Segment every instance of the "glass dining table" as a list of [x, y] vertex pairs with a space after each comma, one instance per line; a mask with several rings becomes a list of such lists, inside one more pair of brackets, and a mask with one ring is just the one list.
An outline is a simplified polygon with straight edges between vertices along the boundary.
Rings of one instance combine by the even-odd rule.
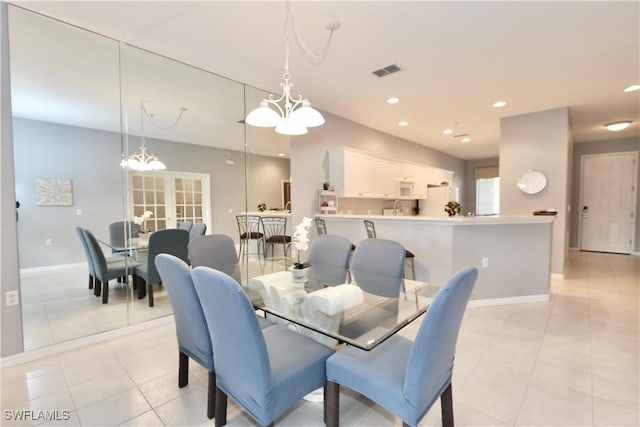
[[[305, 278], [301, 280], [294, 279], [290, 270], [277, 271], [249, 278], [242, 286], [256, 310], [261, 310], [274, 322], [286, 324], [291, 328], [331, 347], [345, 343], [367, 351], [372, 349], [424, 314], [440, 286], [406, 279], [397, 296], [384, 296], [377, 294], [354, 282], [328, 285], [319, 280], [318, 270], [309, 269]], [[386, 278], [376, 277], [377, 286], [384, 285]], [[397, 286], [398, 279], [388, 278], [389, 286]], [[235, 272], [231, 274], [237, 279], [239, 275]]]

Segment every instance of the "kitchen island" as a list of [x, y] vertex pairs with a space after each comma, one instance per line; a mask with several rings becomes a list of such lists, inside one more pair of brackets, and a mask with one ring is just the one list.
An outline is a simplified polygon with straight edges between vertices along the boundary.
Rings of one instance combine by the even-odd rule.
[[452, 275], [464, 267], [475, 266], [480, 272], [472, 295], [473, 305], [540, 301], [548, 299], [551, 270], [551, 244], [553, 216], [532, 216], [448, 217], [361, 215], [316, 215], [325, 220], [327, 233], [342, 235], [348, 238], [355, 244], [367, 238], [364, 222], [365, 218], [374, 221], [377, 237], [397, 241], [415, 254], [415, 264], [416, 280], [437, 284], [442, 284]]

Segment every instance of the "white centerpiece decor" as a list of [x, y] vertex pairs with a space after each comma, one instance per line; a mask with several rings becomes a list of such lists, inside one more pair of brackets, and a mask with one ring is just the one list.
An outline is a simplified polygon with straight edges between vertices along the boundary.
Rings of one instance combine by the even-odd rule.
[[293, 282], [302, 283], [307, 282], [307, 272], [310, 265], [308, 262], [301, 262], [301, 253], [309, 249], [309, 242], [308, 231], [312, 224], [312, 218], [304, 217], [299, 225], [296, 226], [292, 238], [292, 243], [296, 251], [296, 259], [291, 269]]

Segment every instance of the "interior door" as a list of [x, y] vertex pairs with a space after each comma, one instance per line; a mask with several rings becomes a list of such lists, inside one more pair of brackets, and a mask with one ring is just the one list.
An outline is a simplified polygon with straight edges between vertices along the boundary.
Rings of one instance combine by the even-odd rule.
[[636, 188], [635, 190], [636, 175], [637, 153], [633, 152], [596, 155], [587, 155], [582, 157], [581, 222], [581, 250], [630, 254], [632, 248], [634, 227]]

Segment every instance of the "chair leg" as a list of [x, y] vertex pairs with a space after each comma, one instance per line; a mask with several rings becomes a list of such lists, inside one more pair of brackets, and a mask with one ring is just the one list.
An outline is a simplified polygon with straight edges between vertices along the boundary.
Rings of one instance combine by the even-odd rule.
[[88, 289], [93, 289], [94, 287], [94, 280], [93, 276], [89, 275], [88, 278]]
[[146, 283], [144, 279], [138, 276], [134, 276], [134, 280], [136, 284], [135, 286], [137, 289], [137, 297], [138, 299], [142, 299], [146, 297]]
[[453, 411], [452, 392], [452, 387], [450, 383], [449, 385], [444, 391], [441, 396], [441, 405], [442, 423], [443, 427], [453, 427], [454, 425]]
[[102, 304], [106, 304], [108, 303], [109, 291], [109, 280], [105, 281], [102, 287]]
[[102, 285], [101, 281], [96, 278], [94, 282], [94, 296], [98, 297], [101, 295], [101, 291]]
[[208, 374], [208, 394], [207, 413], [207, 417], [210, 419], [214, 418], [215, 412], [216, 402], [216, 380], [215, 371], [211, 370]]
[[226, 417], [227, 413], [227, 395], [221, 390], [216, 386], [215, 393], [215, 427], [221, 427], [226, 425], [227, 421]]
[[153, 285], [152, 283], [151, 283], [147, 283], [148, 304], [150, 308], [154, 306]]
[[325, 385], [325, 393], [326, 395], [324, 411], [325, 417], [325, 424], [329, 427], [338, 427], [339, 423], [339, 401], [340, 385], [337, 383], [331, 381], [327, 381]]
[[179, 354], [179, 372], [178, 385], [180, 389], [188, 385], [189, 358], [187, 355], [180, 351]]

